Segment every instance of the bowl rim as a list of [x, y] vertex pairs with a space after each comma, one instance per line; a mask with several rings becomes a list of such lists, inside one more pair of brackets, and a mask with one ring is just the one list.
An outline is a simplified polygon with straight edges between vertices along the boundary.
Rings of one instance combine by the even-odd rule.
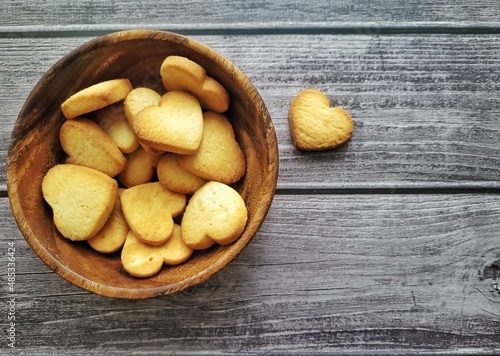
[[[273, 201], [278, 179], [279, 163], [277, 138], [273, 122], [263, 99], [249, 78], [229, 59], [214, 49], [198, 41], [183, 35], [169, 31], [150, 29], [132, 29], [109, 33], [92, 39], [81, 44], [56, 61], [39, 79], [26, 99], [20, 111], [13, 128], [8, 150], [6, 170], [7, 190], [10, 206], [19, 229], [28, 244], [39, 258], [52, 270], [65, 280], [87, 291], [106, 297], [128, 299], [139, 299], [150, 298], [177, 292], [205, 281], [224, 268], [239, 255], [255, 236], [265, 219]], [[89, 51], [107, 41], [118, 42], [143, 39], [155, 39], [178, 43], [220, 64], [221, 60], [231, 68], [231, 73], [233, 77], [237, 76], [246, 89], [250, 91], [251, 96], [259, 100], [263, 114], [259, 117], [265, 125], [265, 140], [270, 151], [268, 170], [263, 187], [263, 194], [268, 194], [270, 198], [258, 207], [256, 214], [260, 221], [254, 227], [254, 231], [244, 245], [235, 252], [226, 254], [210, 266], [196, 274], [187, 277], [175, 283], [141, 289], [131, 289], [105, 284], [91, 280], [74, 271], [57, 260], [37, 238], [27, 223], [20, 205], [13, 204], [13, 200], [18, 198], [17, 187], [15, 183], [15, 161], [11, 156], [13, 149], [19, 138], [15, 134], [22, 118], [28, 109], [28, 104], [41, 86], [55, 74], [60, 68], [74, 60], [75, 56]]]

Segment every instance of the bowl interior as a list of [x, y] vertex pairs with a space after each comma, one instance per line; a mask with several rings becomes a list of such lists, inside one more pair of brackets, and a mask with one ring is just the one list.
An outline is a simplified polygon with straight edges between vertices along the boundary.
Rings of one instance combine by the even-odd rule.
[[[111, 297], [132, 298], [144, 298], [175, 292], [205, 280], [231, 262], [253, 238], [263, 221], [271, 204], [276, 185], [278, 170], [278, 152], [274, 128], [267, 109], [255, 88], [244, 74], [229, 61], [213, 50], [200, 43], [176, 34], [160, 31], [134, 30], [115, 33], [98, 38], [81, 46], [55, 64], [42, 78], [32, 91], [23, 107], [13, 130], [7, 165], [7, 180], [10, 202], [18, 226], [35, 253], [51, 268], [68, 281], [95, 293]], [[205, 251], [197, 251], [187, 262], [175, 267], [164, 267], [160, 273], [151, 278], [139, 279], [129, 275], [122, 269], [119, 253], [109, 255], [101, 254], [91, 249], [86, 242], [72, 242], [62, 237], [56, 230], [52, 221], [52, 211], [42, 197], [41, 188], [42, 179], [49, 168], [62, 161], [64, 155], [59, 142], [59, 130], [65, 119], [60, 110], [60, 104], [69, 96], [79, 90], [100, 81], [117, 78], [129, 78], [135, 87], [144, 86], [159, 91], [164, 91], [159, 72], [160, 66], [165, 57], [175, 54], [188, 57], [203, 66], [209, 75], [218, 80], [229, 92], [231, 99], [230, 109], [224, 114], [231, 120], [237, 138], [246, 156], [247, 170], [245, 176], [235, 186], [246, 201], [249, 217], [247, 225], [241, 237], [233, 244], [225, 247], [216, 246]]]

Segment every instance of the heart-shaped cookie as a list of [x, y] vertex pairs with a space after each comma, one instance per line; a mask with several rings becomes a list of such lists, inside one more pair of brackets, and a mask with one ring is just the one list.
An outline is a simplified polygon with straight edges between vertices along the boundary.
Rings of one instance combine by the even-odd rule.
[[126, 220], [130, 228], [139, 239], [145, 243], [151, 245], [160, 245], [167, 241], [171, 236], [174, 224], [173, 218], [182, 213], [186, 204], [186, 195], [173, 192], [165, 188], [158, 182], [152, 182], [139, 185], [126, 189], [121, 195], [121, 207]]
[[112, 139], [123, 153], [130, 153], [136, 150], [139, 145], [139, 143], [128, 122], [125, 115], [123, 103], [119, 101], [119, 103], [112, 105], [106, 107], [93, 113], [92, 118]]
[[206, 249], [216, 242], [222, 245], [227, 245], [233, 243], [241, 234], [245, 227], [248, 216], [247, 208], [243, 199], [237, 191], [225, 184], [213, 181], [207, 183], [197, 191], [195, 193], [190, 200], [183, 216], [181, 225], [182, 233], [182, 237], [186, 245], [194, 249]]
[[136, 277], [143, 278], [149, 277], [159, 272], [164, 264], [163, 257], [160, 252], [161, 248], [160, 246], [151, 246], [140, 241], [131, 229], [127, 236], [121, 252], [121, 261], [124, 268], [128, 273]]
[[210, 111], [203, 114], [203, 120], [204, 130], [202, 140], [199, 149], [193, 155], [185, 155], [179, 158], [178, 161], [181, 167], [189, 172], [206, 180], [212, 180], [228, 184], [234, 183], [241, 179], [245, 172], [246, 168], [245, 158], [242, 150], [237, 141], [231, 124], [225, 116]]
[[170, 265], [177, 265], [187, 260], [193, 254], [193, 249], [189, 247], [183, 242], [181, 234], [181, 226], [174, 224], [173, 232], [171, 238], [164, 244], [157, 246], [151, 246], [141, 242], [131, 230], [128, 234], [121, 254], [122, 265], [127, 272], [136, 277], [149, 277], [155, 274], [162, 268], [163, 264]]
[[76, 118], [71, 120], [66, 120], [61, 127], [60, 132], [60, 140], [62, 148], [68, 155], [65, 163], [81, 165], [96, 169], [107, 174], [111, 177], [114, 177], [124, 169], [126, 165], [126, 158], [116, 144], [111, 138], [99, 125], [92, 121], [84, 118]]
[[189, 172], [180, 166], [179, 160], [183, 156], [172, 153], [164, 153], [159, 159], [157, 167], [157, 173], [158, 181], [164, 186], [170, 190], [184, 194], [193, 194], [208, 181]]
[[155, 91], [149, 88], [143, 87], [138, 87], [129, 92], [126, 97], [123, 103], [124, 107], [124, 113], [127, 120], [132, 123], [135, 116], [139, 111], [148, 106], [158, 106], [159, 102], [161, 98], [161, 95]]
[[181, 226], [175, 223], [172, 235], [168, 241], [162, 246], [162, 254], [164, 261], [165, 265], [177, 265], [184, 262], [192, 255], [193, 251], [191, 247], [187, 246], [182, 238], [182, 233]]
[[72, 119], [77, 117], [97, 110], [124, 99], [133, 88], [129, 79], [114, 79], [98, 83], [77, 92], [67, 99], [61, 104], [61, 110], [67, 119]]
[[125, 187], [130, 187], [150, 182], [152, 181], [155, 174], [156, 166], [159, 159], [159, 156], [147, 152], [143, 147], [139, 146], [134, 152], [126, 155], [127, 165], [123, 171], [117, 176], [119, 182]]
[[42, 189], [43, 197], [53, 210], [54, 223], [59, 232], [65, 237], [74, 241], [86, 240], [94, 236], [106, 223], [113, 209], [117, 194], [117, 181], [105, 174], [94, 169], [77, 165], [61, 164], [53, 167], [47, 172], [42, 181]]
[[123, 245], [129, 230], [129, 227], [122, 212], [120, 199], [121, 193], [125, 190], [122, 188], [118, 188], [118, 192], [112, 213], [105, 224], [99, 232], [87, 241], [94, 250], [104, 253], [112, 253], [118, 251]]
[[154, 149], [182, 154], [192, 154], [199, 148], [203, 134], [203, 116], [201, 108], [197, 99], [193, 96], [187, 93], [179, 91], [165, 93], [161, 99], [160, 106], [150, 106], [146, 107], [137, 113], [132, 122], [132, 128], [141, 143], [146, 145]]
[[220, 113], [227, 111], [230, 103], [229, 95], [225, 88], [217, 81], [213, 78], [206, 75], [205, 69], [193, 61], [185, 57], [177, 56], [169, 56], [163, 62], [160, 70], [163, 83], [165, 87], [168, 91], [178, 90], [188, 92], [194, 95], [200, 102], [204, 109]]
[[351, 137], [354, 127], [352, 119], [349, 113], [345, 110], [339, 107], [330, 107], [330, 102], [327, 96], [318, 90], [309, 89], [301, 92], [294, 98], [291, 104], [289, 114], [289, 121], [293, 141], [298, 150], [315, 151], [331, 149], [339, 146], [343, 144]]

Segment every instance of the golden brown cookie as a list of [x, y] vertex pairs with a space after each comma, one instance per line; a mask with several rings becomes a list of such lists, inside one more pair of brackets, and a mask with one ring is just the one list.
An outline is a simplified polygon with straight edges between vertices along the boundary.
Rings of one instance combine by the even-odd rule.
[[330, 102], [327, 96], [318, 90], [309, 89], [301, 92], [294, 98], [291, 104], [289, 114], [289, 121], [293, 141], [296, 147], [301, 150], [312, 151], [332, 149], [341, 145], [347, 141], [352, 135], [354, 127], [352, 119], [347, 111], [339, 107], [330, 107]]
[[125, 187], [130, 187], [146, 183], [152, 181], [155, 175], [157, 163], [160, 157], [150, 153], [140, 147], [133, 152], [126, 155], [127, 165], [123, 171], [117, 176], [118, 181]]
[[164, 263], [168, 265], [177, 265], [184, 262], [189, 259], [193, 252], [193, 249], [186, 245], [182, 237], [181, 226], [175, 223], [172, 235], [168, 241], [162, 246], [162, 252]]
[[111, 137], [94, 122], [85, 118], [77, 118], [65, 121], [61, 127], [60, 132], [60, 138], [61, 146], [68, 156], [65, 163], [81, 165], [96, 169], [107, 174], [111, 177], [114, 177], [124, 169], [126, 165], [126, 159], [125, 157]]
[[205, 112], [203, 115], [203, 137], [199, 148], [194, 154], [181, 157], [178, 161], [181, 167], [189, 172], [206, 180], [212, 180], [228, 184], [234, 183], [241, 179], [245, 172], [246, 166], [244, 154], [235, 138], [233, 129], [227, 118], [223, 115], [212, 112]]
[[199, 100], [204, 109], [220, 113], [227, 111], [230, 103], [229, 95], [225, 88], [217, 81], [213, 78], [206, 75], [205, 69], [193, 61], [185, 57], [179, 56], [169, 56], [164, 61], [160, 69], [162, 80], [165, 87], [168, 91], [173, 91], [177, 90], [189, 92]]
[[163, 257], [160, 251], [163, 246], [153, 246], [146, 244], [139, 239], [137, 237], [131, 229], [126, 238], [121, 254], [121, 261], [125, 271], [133, 276], [141, 278], [151, 277], [160, 271], [164, 263]]
[[174, 224], [173, 232], [171, 237], [166, 243], [156, 246], [147, 245], [137, 238], [131, 230], [126, 239], [121, 255], [122, 264], [125, 270], [133, 276], [142, 278], [151, 276], [157, 273], [161, 270], [163, 264], [170, 265], [175, 265], [185, 262], [192, 254], [194, 251], [183, 242], [181, 234], [181, 226]]
[[245, 202], [238, 192], [229, 186], [218, 182], [212, 181], [207, 183], [194, 194], [190, 200], [185, 210], [181, 223], [182, 235], [183, 240], [188, 246], [194, 249], [205, 249], [211, 246], [216, 242], [222, 245], [227, 245], [232, 243], [240, 236], [244, 229], [248, 218], [248, 214]]
[[185, 194], [192, 194], [200, 188], [208, 181], [191, 173], [182, 168], [179, 163], [179, 160], [182, 156], [172, 153], [164, 153], [159, 159], [157, 169], [157, 175], [160, 183], [167, 188], [173, 191]]
[[119, 102], [108, 106], [93, 113], [92, 118], [112, 139], [123, 153], [130, 153], [136, 150], [139, 145], [138, 141], [130, 126], [128, 121], [125, 116], [123, 102]]
[[129, 226], [136, 236], [143, 242], [150, 245], [158, 245], [162, 244], [168, 240], [172, 233], [174, 223], [173, 218], [181, 214], [184, 210], [186, 203], [186, 195], [173, 192], [165, 188], [158, 182], [151, 182], [132, 187], [125, 190], [121, 196], [121, 204], [123, 213]]
[[124, 111], [127, 119], [131, 124], [135, 116], [139, 111], [148, 106], [158, 106], [160, 101], [161, 95], [155, 91], [149, 88], [143, 87], [138, 87], [130, 91], [124, 101]]
[[124, 189], [122, 188], [118, 188], [118, 192], [112, 212], [106, 223], [99, 232], [87, 241], [94, 250], [104, 253], [112, 253], [117, 251], [123, 246], [129, 230], [129, 227], [122, 212], [121, 207], [120, 196]]
[[98, 83], [77, 92], [64, 101], [61, 105], [61, 109], [64, 115], [68, 119], [72, 119], [103, 108], [109, 105], [124, 99], [132, 89], [132, 83], [127, 79], [115, 79]]
[[157, 150], [177, 153], [182, 154], [192, 154], [199, 148], [203, 134], [203, 117], [201, 108], [197, 99], [193, 96], [187, 93], [179, 91], [173, 91], [165, 94], [161, 100], [161, 106], [157, 107], [149, 106], [138, 112], [134, 118], [132, 124], [132, 129], [138, 138], [140, 143]]
[[42, 189], [43, 197], [53, 210], [53, 217], [56, 228], [63, 236], [71, 240], [78, 241], [86, 240], [94, 236], [104, 225], [108, 219], [113, 209], [117, 194], [117, 182], [102, 172], [83, 166], [67, 164], [60, 164], [49, 169], [42, 181]]
[[[161, 98], [161, 95], [157, 92], [149, 88], [143, 87], [139, 87], [132, 90], [127, 96], [124, 101], [124, 106], [125, 114], [130, 125], [132, 126], [136, 114], [140, 111], [146, 107], [151, 106], [158, 106]], [[141, 146], [149, 153], [155, 155], [160, 155], [163, 151], [155, 149], [149, 146], [142, 142], [140, 142]]]

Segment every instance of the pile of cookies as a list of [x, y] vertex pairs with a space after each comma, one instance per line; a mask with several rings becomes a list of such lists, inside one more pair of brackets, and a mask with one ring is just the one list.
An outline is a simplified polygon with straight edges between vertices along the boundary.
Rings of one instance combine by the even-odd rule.
[[66, 119], [60, 130], [60, 143], [66, 155], [66, 161], [53, 167], [45, 174], [42, 184], [43, 197], [52, 209], [54, 224], [62, 236], [73, 241], [87, 241], [92, 248], [102, 253], [113, 253], [121, 250], [121, 260], [125, 271], [136, 277], [149, 277], [159, 272], [164, 264], [175, 265], [186, 261], [195, 250], [206, 249], [217, 243], [223, 245], [231, 244], [238, 239], [246, 225], [248, 214], [244, 199], [230, 185], [239, 181], [244, 175], [246, 168], [245, 157], [235, 137], [231, 123], [224, 115], [230, 104], [229, 94], [220, 83], [208, 75], [200, 65], [185, 57], [169, 56], [162, 63], [160, 73], [166, 92], [161, 94], [147, 87], [133, 87], [129, 80], [120, 78], [98, 83], [74, 94], [61, 104], [61, 109]]

